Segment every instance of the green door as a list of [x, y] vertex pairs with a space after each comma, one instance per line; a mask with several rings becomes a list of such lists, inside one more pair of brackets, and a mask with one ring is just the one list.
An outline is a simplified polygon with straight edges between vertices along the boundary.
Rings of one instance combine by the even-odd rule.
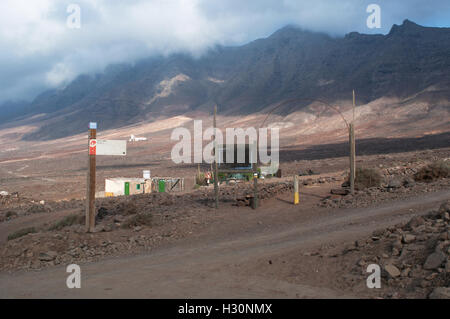
[[165, 181], [163, 180], [159, 180], [158, 185], [159, 191], [160, 193], [164, 193], [165, 191]]
[[125, 195], [130, 195], [130, 184], [129, 182], [125, 182]]

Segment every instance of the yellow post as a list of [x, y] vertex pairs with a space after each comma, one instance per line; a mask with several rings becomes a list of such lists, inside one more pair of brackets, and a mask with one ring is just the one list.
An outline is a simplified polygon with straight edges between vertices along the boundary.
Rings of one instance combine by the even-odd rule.
[[299, 190], [298, 179], [298, 175], [294, 175], [294, 205], [298, 205], [299, 203]]

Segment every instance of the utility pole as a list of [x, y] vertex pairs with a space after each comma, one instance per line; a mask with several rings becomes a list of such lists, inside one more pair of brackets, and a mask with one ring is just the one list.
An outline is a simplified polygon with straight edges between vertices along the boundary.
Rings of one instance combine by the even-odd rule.
[[355, 92], [353, 89], [353, 117], [352, 121], [349, 125], [349, 133], [350, 155], [350, 186], [351, 194], [354, 194], [355, 189], [356, 161], [356, 157], [355, 136], [354, 128], [355, 114]]
[[94, 232], [95, 226], [95, 195], [96, 173], [96, 143], [97, 145], [96, 137], [97, 123], [90, 123], [89, 129], [88, 140], [88, 147], [89, 151], [88, 156], [88, 163], [87, 186], [86, 211], [86, 232]]
[[215, 202], [215, 208], [218, 209], [219, 196], [218, 173], [218, 165], [217, 160], [218, 156], [217, 149], [217, 125], [216, 121], [217, 105], [215, 105], [214, 108], [214, 116], [213, 120], [214, 134], [214, 154], [215, 158], [214, 163], [214, 182]]

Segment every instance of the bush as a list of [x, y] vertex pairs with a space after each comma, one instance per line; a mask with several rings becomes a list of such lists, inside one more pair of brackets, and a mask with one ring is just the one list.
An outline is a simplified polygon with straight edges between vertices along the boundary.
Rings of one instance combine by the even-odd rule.
[[34, 227], [31, 227], [27, 228], [21, 229], [9, 235], [8, 234], [7, 240], [13, 240], [24, 236], [31, 233], [35, 233], [37, 232], [35, 228]]
[[205, 174], [201, 173], [196, 175], [195, 184], [201, 186], [205, 186], [206, 184]]
[[422, 182], [431, 182], [438, 179], [442, 178], [446, 178], [450, 177], [450, 162], [442, 161], [439, 161], [432, 163], [422, 168], [414, 175], [414, 179], [417, 181]]
[[61, 230], [62, 228], [78, 224], [83, 224], [85, 220], [85, 216], [81, 215], [72, 214], [65, 217], [53, 225], [49, 227], [49, 230], [52, 231], [57, 230]]
[[378, 187], [382, 184], [383, 179], [381, 175], [378, 171], [379, 170], [368, 168], [357, 168], [356, 170], [355, 181], [355, 188], [360, 190], [363, 189], [373, 187]]
[[17, 213], [13, 211], [10, 211], [6, 212], [5, 216], [6, 218], [15, 217], [17, 216]]
[[124, 221], [123, 225], [122, 223], [122, 228], [132, 228], [138, 226], [151, 226], [152, 222], [152, 215], [149, 213], [140, 213], [131, 217]]

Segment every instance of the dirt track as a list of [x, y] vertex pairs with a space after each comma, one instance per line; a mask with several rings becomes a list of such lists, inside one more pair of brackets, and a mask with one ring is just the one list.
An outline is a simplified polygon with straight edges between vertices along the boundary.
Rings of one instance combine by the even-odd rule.
[[[307, 219], [302, 218], [270, 227], [262, 225], [258, 227], [248, 227], [234, 220], [229, 221], [213, 231], [207, 231], [201, 236], [163, 246], [150, 253], [138, 256], [114, 258], [91, 264], [81, 265], [82, 273], [82, 289], [68, 289], [65, 284], [68, 275], [63, 267], [56, 267], [37, 272], [21, 272], [0, 275], [0, 298], [187, 298], [320, 298], [371, 297], [371, 291], [359, 285], [345, 292], [335, 287], [333, 273], [313, 274], [321, 277], [321, 282], [330, 282], [330, 285], [294, 284], [284, 280], [270, 279], [257, 272], [249, 276], [245, 272], [264, 260], [268, 262], [272, 256], [310, 250], [324, 244], [340, 245], [369, 234], [374, 230], [405, 221], [415, 215], [438, 207], [440, 202], [450, 197], [450, 190], [444, 190], [439, 192], [426, 194], [413, 199], [392, 202], [376, 207], [362, 209], [324, 210], [314, 214], [309, 214]], [[298, 212], [298, 208], [278, 200], [278, 205], [294, 215]], [[259, 210], [261, 217], [274, 210], [273, 204]], [[282, 265], [274, 265], [271, 271], [277, 272]], [[306, 262], [297, 266], [309, 268]]]

